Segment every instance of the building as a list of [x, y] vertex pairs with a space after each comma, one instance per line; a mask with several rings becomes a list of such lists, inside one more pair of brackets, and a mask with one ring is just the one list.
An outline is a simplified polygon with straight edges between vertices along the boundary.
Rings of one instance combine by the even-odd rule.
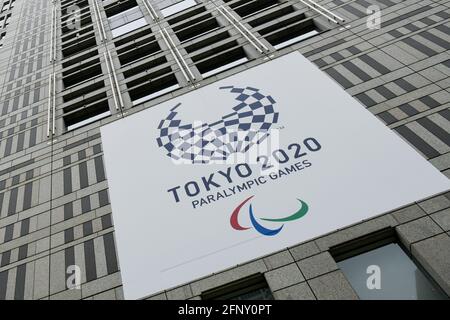
[[[446, 0], [327, 0], [323, 1], [295, 0], [162, 0], [0, 0], [0, 299], [123, 299], [124, 295], [119, 267], [100, 127], [138, 113], [151, 107], [257, 65], [263, 65], [271, 58], [298, 51], [335, 81], [446, 176], [450, 175], [450, 54], [450, 2]], [[222, 271], [151, 295], [151, 299], [247, 298], [306, 299], [354, 299], [367, 297], [352, 279], [352, 261], [367, 269], [363, 262], [347, 258], [385, 244], [398, 242], [419, 268], [412, 267], [410, 274], [415, 274], [416, 298], [450, 296], [450, 193], [445, 193], [375, 217]], [[80, 268], [81, 289], [67, 288], [75, 264]], [[372, 5], [380, 9], [381, 29], [366, 11]], [[404, 264], [413, 263], [405, 257]]]

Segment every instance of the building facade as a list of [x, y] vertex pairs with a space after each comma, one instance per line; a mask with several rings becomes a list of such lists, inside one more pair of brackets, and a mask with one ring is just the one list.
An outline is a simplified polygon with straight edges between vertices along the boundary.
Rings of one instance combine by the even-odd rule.
[[[450, 175], [450, 19], [450, 0], [330, 0], [320, 1], [284, 0], [163, 0], [0, 0], [0, 299], [124, 299], [100, 131], [100, 126], [122, 119], [168, 100], [291, 52], [298, 51], [335, 81], [446, 176]], [[443, 295], [450, 296], [450, 192], [434, 197], [333, 232], [272, 254], [159, 293], [148, 299], [198, 299], [242, 297], [289, 299], [362, 299], [340, 262], [357, 253], [396, 241]], [[68, 287], [72, 274], [79, 274], [70, 266], [78, 266], [81, 283], [79, 288]]]

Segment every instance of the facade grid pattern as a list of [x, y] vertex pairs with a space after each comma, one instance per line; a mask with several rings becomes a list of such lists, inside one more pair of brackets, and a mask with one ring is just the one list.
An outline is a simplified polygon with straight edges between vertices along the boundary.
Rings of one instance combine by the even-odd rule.
[[[0, 0], [0, 299], [123, 299], [123, 294], [101, 142], [100, 127], [205, 85], [291, 52], [299, 51], [358, 100], [375, 116], [398, 134], [441, 172], [450, 177], [450, 0], [324, 0], [316, 2], [346, 20], [334, 22], [297, 0], [196, 0], [182, 9], [187, 1], [169, 0]], [[262, 273], [276, 299], [358, 299], [357, 295], [330, 254], [333, 247], [387, 228], [393, 229], [406, 250], [423, 267], [446, 294], [450, 292], [450, 192], [432, 198], [331, 233], [273, 254], [154, 295], [148, 299], [198, 299], [208, 290], [258, 273]], [[81, 268], [81, 290], [68, 290], [66, 268], [74, 263]], [[371, 4], [381, 7], [382, 21], [380, 29], [367, 29], [367, 9]]]

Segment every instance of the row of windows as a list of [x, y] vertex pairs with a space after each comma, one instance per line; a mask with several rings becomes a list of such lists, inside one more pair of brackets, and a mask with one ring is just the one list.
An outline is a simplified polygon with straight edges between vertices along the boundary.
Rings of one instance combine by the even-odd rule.
[[6, 35], [6, 32], [2, 31], [4, 32], [0, 32], [0, 47], [4, 46], [3, 45], [3, 40]]
[[0, 13], [1, 14], [9, 10], [12, 10], [14, 8], [16, 0], [5, 0], [7, 1], [3, 1], [1, 8]]
[[96, 8], [89, 6], [88, 0], [78, 0], [76, 1], [65, 1], [61, 2], [61, 30], [62, 34], [61, 41], [62, 64], [63, 70], [61, 74], [61, 79], [63, 86], [62, 98], [63, 102], [63, 116], [66, 130], [72, 130], [77, 128], [86, 124], [88, 118], [91, 122], [95, 121], [103, 114], [109, 110], [108, 101], [105, 87], [105, 83], [102, 78], [103, 73], [98, 48], [99, 42], [96, 37], [94, 26], [94, 20], [97, 16]]
[[115, 38], [140, 28], [148, 24], [146, 21], [143, 14], [135, 0], [124, 2], [118, 2], [104, 8], [108, 19], [109, 24], [113, 38]]
[[9, 11], [13, 9], [15, 4], [15, 0], [7, 0], [2, 3], [0, 9], [0, 48], [3, 47], [3, 41], [6, 35], [6, 29], [10, 22], [11, 17], [11, 13], [6, 13]]
[[9, 25], [11, 17], [11, 16], [10, 12], [9, 14], [1, 16], [0, 17], [0, 29], [7, 29], [5, 28]]
[[[335, 247], [330, 248], [330, 253], [337, 266], [341, 270], [360, 299], [365, 300], [447, 300], [447, 296], [428, 274], [406, 253], [397, 238], [393, 229], [388, 228]], [[263, 274], [255, 274], [246, 278], [203, 292], [201, 296], [203, 300], [274, 300], [274, 295], [279, 299], [285, 299], [289, 296], [278, 292], [272, 293]], [[302, 295], [303, 298], [307, 297], [314, 298], [313, 292], [307, 293], [312, 289], [308, 287]], [[296, 298], [294, 292], [290, 298]]]
[[[268, 53], [316, 35], [330, 27], [325, 22], [319, 23], [305, 12], [305, 8], [297, 4], [275, 0], [238, 0], [228, 1], [228, 8], [218, 8], [213, 4], [198, 3], [193, 0], [186, 0], [156, 12], [149, 2], [145, 0], [142, 7], [134, 0], [116, 1], [110, 0], [102, 1], [106, 19], [101, 19], [102, 14], [96, 4], [90, 8], [88, 0], [67, 0], [61, 2], [61, 47], [63, 72], [61, 76], [64, 89], [62, 93], [65, 130], [72, 130], [109, 115], [114, 108], [107, 96], [105, 86], [111, 84], [117, 111], [123, 106], [121, 102], [126, 94], [128, 104], [135, 106], [177, 89], [199, 79], [207, 78]], [[107, 21], [115, 50], [106, 49], [112, 53], [99, 54], [99, 45], [109, 43], [105, 30]], [[77, 28], [73, 28], [73, 5], [79, 9]], [[152, 18], [161, 19], [155, 24], [149, 24], [143, 10], [149, 11]]]

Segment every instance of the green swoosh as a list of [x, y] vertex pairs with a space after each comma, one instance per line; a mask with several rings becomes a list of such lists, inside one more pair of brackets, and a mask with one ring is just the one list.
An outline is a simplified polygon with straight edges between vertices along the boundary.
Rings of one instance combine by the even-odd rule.
[[289, 221], [296, 220], [304, 216], [308, 212], [309, 208], [307, 204], [303, 201], [299, 199], [297, 199], [302, 205], [300, 209], [298, 211], [291, 215], [287, 217], [275, 219], [265, 218], [261, 218], [261, 220], [273, 222], [285, 222]]

